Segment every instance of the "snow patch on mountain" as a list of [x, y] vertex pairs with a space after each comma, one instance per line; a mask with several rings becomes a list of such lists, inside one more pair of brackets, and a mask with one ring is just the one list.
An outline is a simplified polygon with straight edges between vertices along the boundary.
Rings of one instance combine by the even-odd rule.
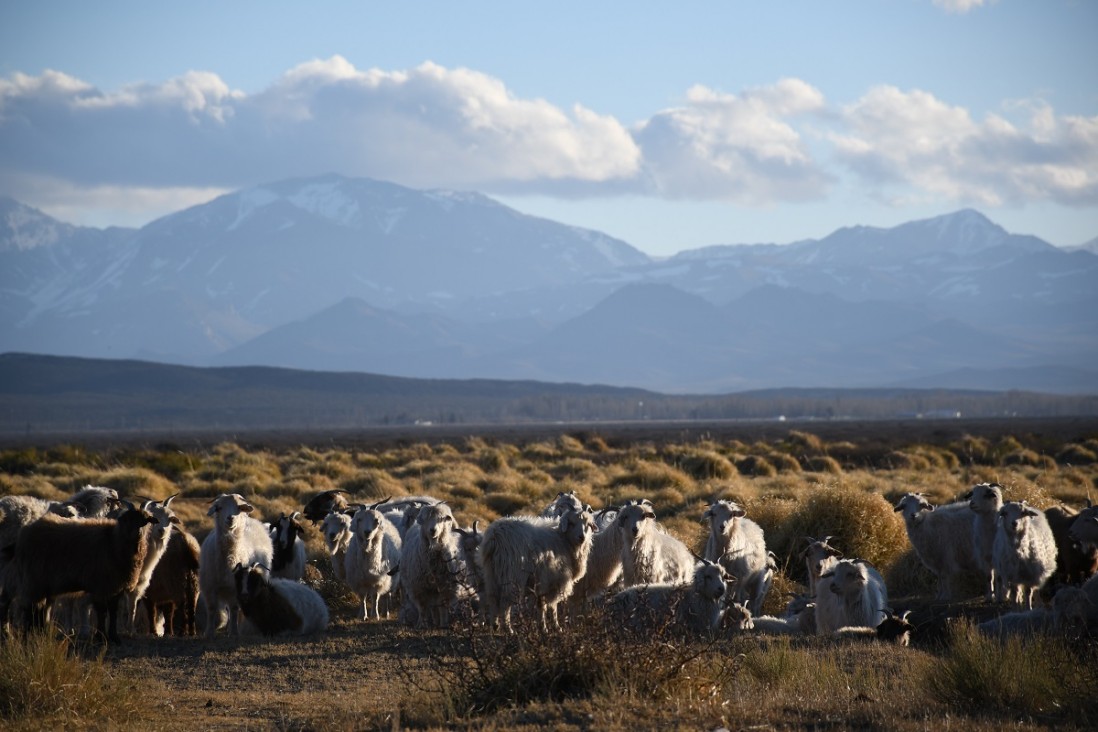
[[295, 193], [287, 196], [287, 201], [296, 207], [344, 227], [356, 227], [361, 221], [362, 216], [359, 203], [345, 193], [346, 183], [342, 180], [323, 180], [306, 184]]

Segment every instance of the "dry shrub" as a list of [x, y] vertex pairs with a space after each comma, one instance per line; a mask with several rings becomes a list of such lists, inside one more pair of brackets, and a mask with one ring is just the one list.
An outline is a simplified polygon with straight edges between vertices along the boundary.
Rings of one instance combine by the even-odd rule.
[[481, 470], [487, 473], [497, 473], [507, 471], [509, 467], [507, 456], [502, 450], [488, 447], [480, 450], [477, 454], [476, 461]]
[[1098, 461], [1098, 453], [1093, 449], [1082, 444], [1074, 443], [1070, 443], [1061, 448], [1056, 455], [1056, 461], [1062, 464], [1071, 465], [1090, 465]]
[[833, 537], [831, 543], [850, 557], [859, 557], [867, 560], [884, 572], [908, 545], [904, 523], [892, 506], [880, 495], [837, 486], [816, 491], [780, 526], [767, 539], [767, 544], [776, 554], [781, 562], [800, 553], [805, 547], [805, 537], [819, 538], [829, 535]]
[[729, 479], [737, 474], [737, 468], [724, 456], [714, 451], [694, 449], [684, 451], [677, 456], [676, 462], [681, 469], [696, 480]]
[[522, 449], [522, 456], [529, 460], [554, 461], [560, 458], [561, 454], [558, 450], [557, 446], [549, 442], [537, 442], [528, 444]]
[[0, 495], [26, 495], [49, 500], [63, 501], [67, 499], [72, 491], [65, 491], [57, 487], [43, 476], [37, 475], [16, 475], [0, 473]]
[[195, 472], [198, 478], [205, 481], [224, 480], [231, 484], [244, 481], [257, 485], [267, 485], [278, 481], [283, 477], [278, 464], [269, 454], [261, 451], [249, 453], [234, 443], [221, 443], [212, 450], [212, 454], [204, 459], [201, 469]]
[[338, 488], [347, 491], [351, 499], [373, 499], [380, 500], [390, 496], [400, 496], [406, 493], [403, 482], [395, 478], [385, 471], [378, 469], [368, 469], [358, 471], [340, 482]]
[[462, 491], [467, 493], [471, 490], [480, 491], [478, 484], [484, 479], [485, 475], [475, 464], [466, 462], [456, 462], [443, 465], [439, 465], [439, 469], [422, 475], [421, 483], [423, 492], [433, 496], [441, 496], [448, 493], [457, 494]]
[[791, 454], [798, 455], [822, 455], [826, 452], [823, 440], [819, 437], [813, 434], [801, 431], [791, 430], [788, 434], [785, 442], [788, 446], [788, 450]]
[[563, 434], [557, 440], [557, 444], [560, 451], [566, 454], [575, 455], [585, 453], [585, 447], [581, 439], [571, 435]]
[[634, 485], [645, 491], [654, 491], [669, 487], [677, 488], [681, 490], [688, 488], [692, 485], [692, 481], [685, 473], [661, 461], [655, 461], [639, 459], [629, 459], [624, 467], [626, 471], [613, 479], [611, 486]]
[[799, 461], [791, 455], [779, 452], [771, 452], [767, 454], [766, 458], [774, 467], [780, 473], [799, 473], [803, 470]]
[[1039, 465], [1041, 456], [1036, 452], [1032, 450], [1023, 448], [1009, 452], [1003, 455], [1000, 460], [1000, 464], [1004, 466], [1035, 466]]
[[808, 457], [803, 462], [803, 466], [806, 471], [836, 475], [841, 475], [843, 471], [840, 463], [833, 457], [825, 455], [824, 456]]
[[134, 499], [140, 496], [158, 500], [162, 500], [179, 491], [175, 485], [160, 475], [150, 470], [143, 468], [118, 468], [97, 476], [95, 483], [99, 485], [117, 490], [120, 496], [124, 498]]
[[776, 534], [787, 522], [800, 505], [801, 501], [773, 496], [768, 496], [762, 499], [745, 504], [748, 518], [752, 519], [763, 529], [768, 545], [772, 547], [771, 536]]
[[765, 457], [758, 455], [749, 455], [736, 462], [736, 467], [741, 475], [755, 477], [771, 477], [777, 475], [778, 471]]
[[539, 511], [532, 511], [532, 506], [529, 497], [514, 493], [503, 492], [486, 495], [483, 500], [485, 505], [500, 516], [508, 516], [520, 513], [535, 513]]
[[1092, 727], [1098, 716], [1098, 646], [1088, 643], [1074, 644], [1064, 638], [1038, 634], [1024, 638], [1014, 637], [1003, 642], [982, 634], [970, 623], [959, 623], [952, 628], [949, 645], [940, 661], [923, 679], [925, 686], [961, 714], [984, 713], [1012, 722], [1021, 716], [1034, 717], [1053, 728], [1066, 724]]
[[0, 719], [10, 724], [28, 725], [38, 729], [63, 728], [71, 725], [91, 729], [118, 728], [139, 717], [142, 707], [155, 692], [137, 679], [118, 676], [103, 660], [105, 650], [96, 658], [87, 660], [74, 653], [67, 638], [56, 639], [51, 631], [9, 637], [0, 646]]
[[606, 454], [612, 451], [610, 447], [607, 443], [604, 438], [597, 434], [593, 434], [585, 437], [583, 441], [586, 451], [597, 454]]
[[918, 596], [935, 596], [937, 589], [937, 579], [925, 566], [919, 558], [914, 549], [910, 549], [899, 556], [886, 571], [882, 572], [890, 598], [896, 598]]
[[549, 474], [558, 480], [571, 479], [588, 483], [601, 483], [604, 476], [602, 469], [592, 461], [582, 458], [570, 457], [548, 468]]
[[886, 454], [882, 461], [882, 466], [890, 470], [915, 470], [926, 471], [930, 469], [931, 465], [929, 460], [924, 456], [918, 453], [899, 450], [895, 450]]

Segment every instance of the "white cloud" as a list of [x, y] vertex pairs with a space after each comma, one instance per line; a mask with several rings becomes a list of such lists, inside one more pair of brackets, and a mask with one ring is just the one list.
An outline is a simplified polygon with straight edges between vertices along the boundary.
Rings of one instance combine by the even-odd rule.
[[1015, 103], [979, 121], [964, 107], [947, 104], [928, 92], [879, 86], [847, 106], [829, 105], [820, 90], [797, 78], [730, 94], [699, 85], [687, 90], [681, 105], [657, 112], [632, 128], [580, 104], [565, 110], [541, 99], [518, 99], [501, 80], [469, 69], [448, 69], [429, 62], [408, 70], [358, 69], [339, 56], [295, 66], [257, 94], [235, 91], [214, 73], [194, 71], [160, 84], [140, 84], [106, 92], [58, 71], [0, 77], [0, 192], [56, 213], [106, 207], [132, 223], [140, 210], [180, 208], [233, 188], [328, 172], [385, 179], [412, 186], [474, 189], [497, 194], [537, 193], [562, 197], [587, 197], [629, 193], [672, 200], [725, 201], [755, 205], [824, 199], [849, 169], [882, 200], [990, 204], [1042, 201], [1083, 206], [1098, 204], [1098, 117], [1059, 116], [1044, 102]]
[[718, 199], [758, 203], [816, 198], [823, 194], [829, 179], [817, 166], [799, 132], [787, 118], [824, 109], [824, 95], [805, 82], [795, 79], [785, 79], [772, 86], [749, 90], [738, 96], [718, 92], [698, 85], [688, 91], [685, 106], [659, 112], [639, 127], [635, 135], [644, 152], [645, 170], [650, 191], [671, 198]]
[[291, 176], [331, 171], [382, 178], [413, 185], [487, 187], [545, 181], [606, 181], [636, 175], [640, 152], [622, 124], [578, 105], [567, 113], [544, 101], [518, 99], [498, 80], [468, 69], [451, 70], [429, 63], [403, 72], [359, 71], [339, 56], [294, 67], [269, 88], [253, 96], [232, 90], [214, 73], [192, 72], [159, 85], [140, 85], [107, 94], [62, 74], [50, 71], [37, 78], [17, 75], [0, 83], [0, 155], [9, 171], [67, 179], [83, 185], [105, 185], [210, 187], [237, 186]]
[[948, 105], [925, 91], [904, 92], [889, 85], [875, 88], [842, 111], [842, 131], [831, 136], [837, 156], [873, 186], [900, 199], [920, 196], [960, 203], [968, 202], [993, 206], [1046, 200], [1069, 205], [1093, 205], [1098, 203], [1098, 117], [1059, 117], [1043, 102], [1026, 106], [1027, 118], [1018, 123], [999, 115], [989, 115], [982, 122], [974, 120], [966, 108]]
[[952, 13], [966, 13], [975, 8], [991, 4], [996, 0], [933, 0], [933, 4]]

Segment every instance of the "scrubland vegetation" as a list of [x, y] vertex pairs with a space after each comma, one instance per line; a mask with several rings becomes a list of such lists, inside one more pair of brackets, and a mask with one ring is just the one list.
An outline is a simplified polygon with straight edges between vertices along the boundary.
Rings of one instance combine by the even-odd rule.
[[[320, 534], [311, 529], [307, 537], [314, 582], [332, 609], [333, 625], [325, 637], [301, 640], [134, 638], [105, 652], [73, 648], [47, 637], [10, 640], [0, 651], [0, 724], [15, 727], [234, 727], [290, 729], [433, 728], [740, 728], [757, 726], [910, 729], [1093, 728], [1098, 722], [1098, 648], [1053, 637], [1004, 644], [978, 635], [967, 621], [955, 622], [943, 636], [904, 648], [812, 638], [783, 639], [730, 635], [689, 643], [664, 633], [638, 639], [600, 622], [595, 612], [550, 635], [524, 625], [514, 636], [493, 635], [463, 623], [447, 631], [415, 631], [388, 621], [366, 623], [356, 618], [356, 599], [332, 577]], [[409, 442], [377, 448], [348, 444], [253, 445], [234, 442], [88, 448], [74, 445], [0, 450], [0, 493], [62, 499], [87, 483], [117, 488], [122, 495], [161, 499], [178, 492], [173, 508], [199, 540], [211, 529], [206, 505], [221, 492], [241, 492], [264, 518], [296, 510], [316, 492], [340, 487], [366, 503], [400, 495], [426, 494], [447, 500], [461, 525], [485, 524], [503, 515], [539, 512], [559, 491], [573, 491], [596, 509], [634, 498], [649, 498], [663, 526], [700, 553], [706, 537], [701, 513], [714, 498], [733, 499], [762, 527], [780, 568], [764, 610], [776, 614], [804, 580], [804, 536], [826, 536], [848, 556], [864, 557], [881, 569], [893, 599], [933, 595], [933, 579], [915, 559], [894, 503], [907, 491], [923, 492], [932, 503], [945, 503], [985, 480], [1001, 483], [1005, 497], [1043, 508], [1061, 503], [1078, 508], [1097, 493], [1098, 431], [1083, 431], [1055, 444], [1035, 434], [966, 435], [946, 441], [908, 444], [901, 435], [883, 440], [867, 422], [865, 439], [830, 440], [794, 428], [775, 439], [616, 440], [611, 433], [565, 432], [538, 440], [510, 441], [471, 436], [461, 440]]]

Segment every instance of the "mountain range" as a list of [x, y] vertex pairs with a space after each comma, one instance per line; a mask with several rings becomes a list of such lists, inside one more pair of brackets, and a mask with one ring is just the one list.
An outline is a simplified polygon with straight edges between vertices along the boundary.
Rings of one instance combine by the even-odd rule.
[[258, 365], [427, 378], [483, 378], [607, 384], [671, 393], [715, 393], [775, 387], [954, 387], [1098, 394], [1098, 255], [1086, 249], [1062, 250], [1032, 236], [1011, 234], [977, 211], [968, 209], [887, 229], [857, 226], [793, 244], [720, 244], [657, 259], [605, 234], [526, 215], [476, 193], [411, 189], [380, 181], [331, 175], [283, 181], [231, 193], [133, 229], [72, 227], [11, 199], [0, 199], [0, 350], [210, 366]]

